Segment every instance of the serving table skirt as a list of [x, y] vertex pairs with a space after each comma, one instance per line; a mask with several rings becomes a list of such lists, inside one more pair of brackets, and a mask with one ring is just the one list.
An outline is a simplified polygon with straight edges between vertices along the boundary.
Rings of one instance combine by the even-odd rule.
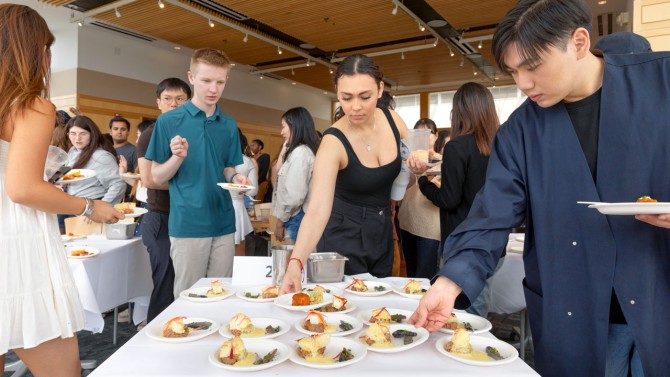
[[[463, 364], [441, 355], [435, 348], [436, 340], [448, 335], [440, 332], [433, 333], [427, 341], [419, 346], [400, 353], [386, 354], [369, 351], [363, 361], [345, 367], [329, 370], [318, 370], [295, 364], [288, 360], [272, 368], [256, 372], [236, 373], [220, 369], [208, 361], [209, 354], [215, 352], [226, 339], [217, 333], [195, 341], [186, 343], [166, 343], [150, 339], [142, 330], [92, 372], [91, 377], [114, 376], [219, 376], [225, 375], [310, 377], [315, 376], [403, 376], [538, 376], [521, 358], [507, 365], [491, 367], [480, 367]], [[286, 310], [277, 306], [273, 302], [253, 303], [233, 296], [223, 300], [209, 303], [198, 303], [179, 298], [146, 327], [164, 322], [176, 316], [188, 316], [212, 319], [223, 326], [237, 313], [244, 313], [250, 317], [275, 318], [283, 320], [291, 326], [305, 316], [304, 312]], [[397, 309], [414, 310], [419, 302], [391, 292], [380, 297], [360, 297], [345, 292], [345, 297], [358, 305], [358, 310], [347, 314], [357, 317], [360, 312], [384, 306]], [[307, 336], [292, 328], [289, 332], [275, 339], [293, 347], [297, 339]], [[387, 278], [378, 280], [401, 286], [407, 281], [402, 278]], [[242, 291], [244, 287], [230, 286], [231, 279], [221, 279], [224, 285], [238, 292]], [[213, 279], [207, 278], [197, 282], [194, 287], [208, 286]], [[343, 288], [345, 283], [325, 284]], [[489, 332], [483, 336], [494, 337]]]
[[104, 235], [93, 235], [83, 239], [67, 242], [66, 245], [90, 246], [99, 250], [100, 254], [93, 257], [77, 259], [70, 258], [69, 263], [85, 312], [86, 323], [84, 329], [97, 333], [103, 332], [104, 322], [102, 313], [113, 309], [120, 305], [130, 302], [134, 302], [133, 321], [137, 324], [146, 319], [149, 299], [153, 286], [151, 278], [151, 270], [148, 254], [140, 238], [135, 238], [128, 240], [107, 240]]

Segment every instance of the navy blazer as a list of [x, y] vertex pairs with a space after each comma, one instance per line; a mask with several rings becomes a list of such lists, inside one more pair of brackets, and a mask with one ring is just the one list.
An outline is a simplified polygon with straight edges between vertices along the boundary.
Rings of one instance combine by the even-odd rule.
[[615, 290], [639, 351], [646, 376], [670, 375], [670, 359], [664, 350], [670, 350], [670, 231], [635, 220], [633, 216], [606, 216], [576, 201], [631, 202], [646, 194], [663, 201], [670, 201], [670, 53], [645, 53], [643, 54], [606, 56], [602, 90], [596, 183], [593, 179], [573, 126], [563, 103], [545, 109], [528, 100], [513, 113], [497, 134], [488, 166], [486, 183], [476, 198], [468, 217], [447, 239], [444, 250], [446, 263], [440, 272], [464, 289], [456, 302], [456, 308], [463, 308], [476, 298], [495, 267], [502, 247], [508, 239], [508, 229], [518, 226], [526, 219], [527, 230], [524, 258], [526, 276], [524, 288], [535, 349], [537, 371], [544, 376], [598, 376], [604, 374], [611, 293]]

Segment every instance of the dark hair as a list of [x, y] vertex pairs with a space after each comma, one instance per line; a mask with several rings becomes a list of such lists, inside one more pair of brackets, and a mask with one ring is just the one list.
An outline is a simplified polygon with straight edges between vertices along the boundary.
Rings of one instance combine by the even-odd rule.
[[383, 109], [395, 109], [395, 101], [393, 97], [390, 92], [385, 90], [386, 91], [383, 91], [382, 95], [377, 101], [377, 107]]
[[311, 149], [314, 154], [316, 154], [319, 146], [319, 142], [312, 117], [308, 110], [303, 107], [297, 107], [288, 110], [282, 115], [282, 119], [286, 122], [290, 130], [291, 134], [283, 160], [287, 161], [292, 151], [299, 146], [304, 144]]
[[565, 50], [567, 41], [577, 28], [583, 27], [591, 31], [592, 16], [587, 4], [584, 0], [520, 0], [505, 16], [499, 24], [493, 36], [492, 49], [497, 64], [504, 72], [508, 71], [504, 58], [505, 51], [514, 43], [522, 60], [532, 63], [539, 62], [541, 53], [546, 52], [551, 46]]
[[137, 128], [138, 132], [142, 133], [147, 129], [153, 125], [156, 121], [156, 119], [145, 119], [138, 124]]
[[447, 142], [447, 138], [450, 138], [451, 134], [451, 130], [449, 129], [445, 129], [447, 130], [440, 130], [437, 134], [437, 139], [434, 144], [433, 148], [435, 152], [442, 154], [443, 152], [444, 146], [445, 146]]
[[189, 99], [192, 94], [190, 86], [182, 80], [178, 78], [168, 78], [161, 81], [158, 85], [156, 89], [156, 98], [160, 98], [162, 94], [165, 90], [181, 90], [186, 94]]
[[104, 137], [97, 125], [88, 117], [83, 115], [78, 115], [71, 119], [67, 124], [66, 134], [70, 132], [71, 128], [76, 127], [80, 128], [90, 133], [90, 142], [81, 152], [78, 159], [73, 167], [74, 169], [83, 168], [88, 163], [94, 153], [98, 149], [102, 149], [112, 154], [116, 158], [118, 157], [117, 153], [112, 144], [106, 137]]
[[126, 119], [117, 114], [109, 121], [109, 129], [111, 129], [114, 122], [122, 122], [126, 124], [127, 130], [130, 130], [130, 122]]
[[240, 144], [242, 153], [246, 156], [251, 157], [250, 154], [248, 140], [247, 138], [239, 128], [238, 129]]
[[366, 74], [372, 77], [375, 81], [378, 87], [383, 79], [383, 75], [378, 66], [372, 59], [365, 55], [360, 54], [356, 54], [347, 57], [340, 63], [334, 76], [334, 84], [336, 89], [339, 79], [343, 76], [352, 76], [356, 74]]
[[257, 144], [261, 147], [261, 150], [264, 149], [264, 144], [262, 140], [258, 139], [255, 139], [251, 141]]
[[462, 135], [473, 134], [480, 153], [484, 156], [489, 156], [496, 131], [499, 126], [499, 120], [496, 112], [494, 100], [490, 91], [480, 83], [469, 82], [462, 85], [455, 93], [453, 99], [453, 106], [451, 115], [452, 135], [452, 139]]
[[2, 48], [0, 54], [0, 89], [3, 94], [0, 100], [0, 130], [4, 129], [13, 115], [22, 113], [33, 105], [36, 98], [42, 96], [49, 98], [49, 91], [51, 52], [50, 47], [54, 41], [54, 37], [44, 19], [34, 10], [28, 6], [12, 4], [1, 4], [0, 9], [0, 39]]
[[435, 123], [432, 119], [428, 118], [421, 118], [415, 123], [414, 128], [415, 130], [419, 127], [424, 127], [428, 129], [430, 129], [432, 134], [437, 134], [437, 127]]

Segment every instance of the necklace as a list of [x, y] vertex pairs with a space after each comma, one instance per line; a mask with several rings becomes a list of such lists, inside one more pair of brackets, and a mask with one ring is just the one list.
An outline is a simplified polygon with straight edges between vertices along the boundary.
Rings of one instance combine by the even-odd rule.
[[[365, 148], [367, 152], [372, 152], [373, 148], [370, 143], [367, 142], [363, 137], [361, 133], [357, 131], [358, 133], [358, 137], [362, 140], [365, 145]], [[376, 114], [373, 114], [373, 133], [376, 129]], [[347, 115], [347, 121], [349, 126], [353, 131], [354, 127], [351, 123], [348, 116]]]

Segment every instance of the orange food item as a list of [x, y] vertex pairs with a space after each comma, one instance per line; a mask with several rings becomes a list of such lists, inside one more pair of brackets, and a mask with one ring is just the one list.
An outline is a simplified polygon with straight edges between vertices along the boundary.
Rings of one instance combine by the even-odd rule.
[[76, 171], [67, 174], [62, 177], [62, 180], [67, 181], [67, 180], [71, 180], [77, 178], [85, 178], [85, 176], [81, 175], [81, 173], [80, 171]]
[[310, 305], [311, 301], [309, 295], [308, 295], [304, 293], [298, 293], [292, 296], [292, 306], [305, 306]]
[[639, 198], [638, 197], [637, 202], [657, 202], [657, 200], [652, 198], [648, 196], [643, 196]]
[[94, 254], [83, 249], [78, 249], [80, 250], [74, 250], [70, 251], [70, 255], [73, 256], [81, 257], [82, 256], [87, 256], [92, 254]]

